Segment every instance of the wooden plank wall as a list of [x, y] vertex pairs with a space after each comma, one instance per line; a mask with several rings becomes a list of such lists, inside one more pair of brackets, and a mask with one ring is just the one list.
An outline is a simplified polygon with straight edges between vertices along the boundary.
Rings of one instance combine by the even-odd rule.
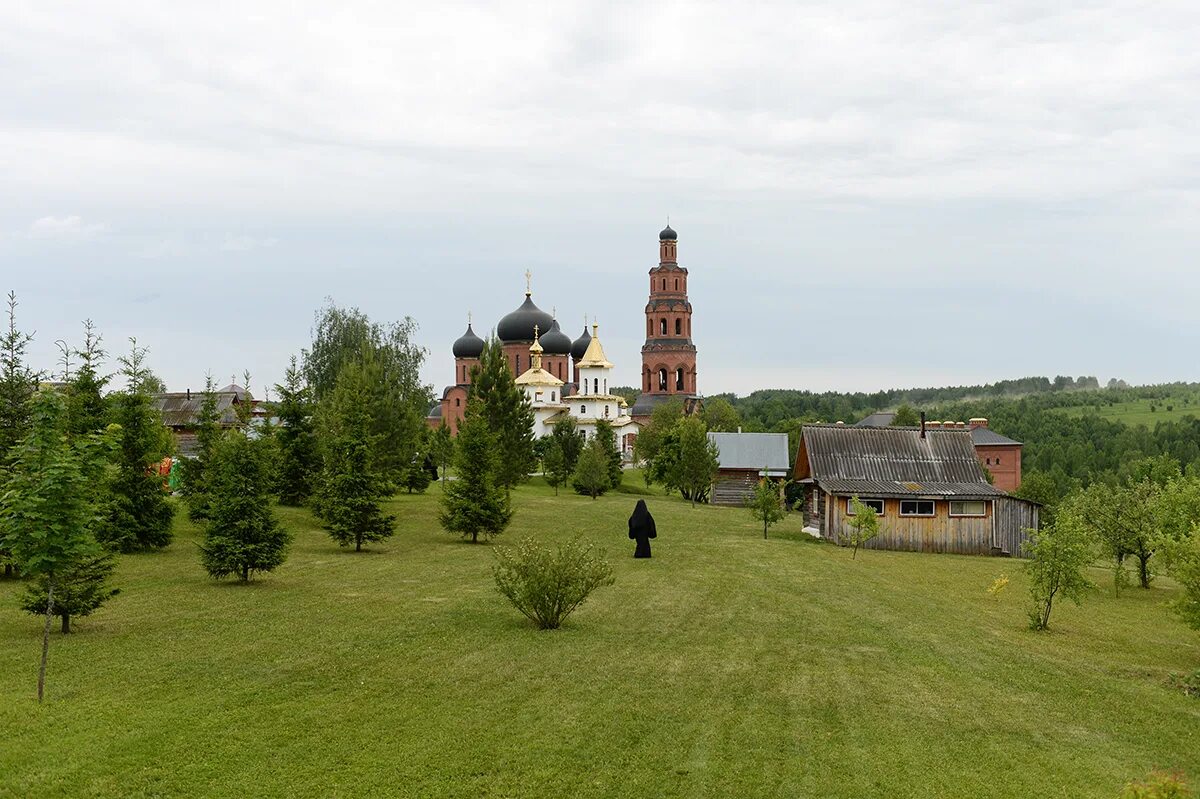
[[1037, 529], [1039, 525], [1040, 509], [1037, 505], [1010, 497], [995, 500], [996, 529], [995, 534], [996, 546], [1005, 554], [1015, 557], [1025, 557], [1022, 544], [1028, 539], [1028, 529]]
[[[987, 555], [992, 553], [992, 510], [989, 502], [986, 515], [981, 517], [950, 517], [948, 500], [935, 501], [935, 515], [931, 517], [899, 516], [899, 499], [887, 499], [885, 503], [885, 512], [880, 518], [880, 534], [865, 545], [872, 549]], [[845, 511], [846, 497], [837, 497], [834, 502], [834, 529], [846, 534], [850, 533], [849, 518]]]

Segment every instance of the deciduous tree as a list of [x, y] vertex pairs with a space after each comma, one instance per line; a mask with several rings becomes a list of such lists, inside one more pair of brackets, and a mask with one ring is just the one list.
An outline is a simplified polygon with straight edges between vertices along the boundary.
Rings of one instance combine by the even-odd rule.
[[1093, 587], [1083, 571], [1092, 560], [1091, 537], [1088, 530], [1074, 514], [1060, 514], [1054, 524], [1032, 532], [1023, 547], [1028, 558], [1024, 568], [1029, 579], [1032, 604], [1028, 615], [1031, 629], [1047, 630], [1054, 601], [1060, 597], [1080, 603], [1087, 589]]
[[848, 531], [839, 531], [838, 535], [841, 543], [852, 547], [852, 560], [856, 558], [857, 549], [879, 535], [880, 529], [878, 515], [873, 507], [867, 506], [856, 496], [851, 498], [851, 504], [852, 516], [847, 522]]
[[684, 417], [678, 421], [676, 426], [679, 442], [679, 458], [674, 466], [671, 482], [679, 488], [694, 506], [697, 500], [705, 502], [719, 467], [719, 453], [716, 445], [707, 438], [707, 430], [700, 419], [692, 417]]
[[747, 501], [747, 505], [753, 518], [762, 523], [764, 541], [768, 536], [768, 528], [785, 518], [785, 513], [776, 484], [765, 477], [759, 480], [753, 492]]

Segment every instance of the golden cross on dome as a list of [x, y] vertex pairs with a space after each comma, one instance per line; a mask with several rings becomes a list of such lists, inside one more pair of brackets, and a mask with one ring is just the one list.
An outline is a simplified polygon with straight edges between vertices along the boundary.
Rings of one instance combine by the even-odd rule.
[[534, 328], [535, 338], [535, 342], [539, 337], [539, 327], [536, 323]]
[[528, 268], [525, 272], [525, 276], [527, 285], [527, 295], [531, 295], [531, 285], [532, 273]]

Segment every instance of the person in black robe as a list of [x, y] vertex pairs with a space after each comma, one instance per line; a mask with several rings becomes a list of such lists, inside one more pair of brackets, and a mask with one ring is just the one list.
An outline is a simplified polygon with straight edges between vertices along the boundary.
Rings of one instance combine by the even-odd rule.
[[628, 522], [629, 530], [629, 539], [637, 541], [634, 558], [651, 558], [650, 539], [656, 538], [656, 528], [654, 520], [648, 510], [644, 500], [638, 500], [635, 509]]

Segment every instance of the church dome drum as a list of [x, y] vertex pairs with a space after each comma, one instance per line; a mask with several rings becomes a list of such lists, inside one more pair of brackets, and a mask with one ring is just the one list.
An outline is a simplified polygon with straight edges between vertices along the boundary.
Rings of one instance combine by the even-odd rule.
[[455, 358], [479, 358], [484, 347], [484, 341], [475, 334], [470, 324], [465, 333], [455, 341], [452, 347], [452, 351]]
[[540, 309], [534, 304], [529, 294], [527, 294], [524, 303], [517, 309], [503, 317], [497, 326], [497, 336], [503, 343], [526, 342], [532, 342], [535, 337], [535, 326], [540, 330], [550, 330], [554, 322], [553, 317]]
[[569, 355], [572, 350], [572, 343], [568, 336], [562, 332], [558, 322], [554, 320], [550, 328], [541, 334], [540, 341], [546, 355]]

